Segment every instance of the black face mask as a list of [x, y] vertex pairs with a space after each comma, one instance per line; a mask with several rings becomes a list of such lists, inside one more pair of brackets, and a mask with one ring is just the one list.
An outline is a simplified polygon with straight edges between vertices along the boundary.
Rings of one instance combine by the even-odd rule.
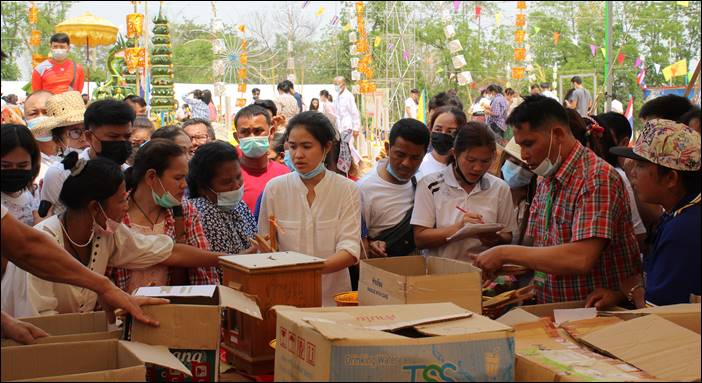
[[431, 132], [431, 141], [433, 149], [440, 155], [448, 155], [449, 151], [453, 146], [454, 138], [452, 135], [446, 134], [439, 132]]
[[1, 188], [2, 192], [8, 194], [17, 192], [28, 186], [32, 179], [32, 171], [24, 169], [5, 169], [0, 171], [1, 176]]
[[100, 140], [102, 149], [98, 156], [110, 159], [111, 160], [120, 165], [124, 164], [131, 154], [132, 150], [131, 142], [127, 141], [104, 141]]

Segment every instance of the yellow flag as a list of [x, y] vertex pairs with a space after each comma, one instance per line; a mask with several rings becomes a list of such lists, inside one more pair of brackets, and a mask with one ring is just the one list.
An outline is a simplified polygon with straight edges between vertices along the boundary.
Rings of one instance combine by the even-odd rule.
[[317, 11], [316, 10], [315, 16], [318, 17], [322, 15], [325, 11], [325, 8], [322, 6], [321, 5]]
[[342, 30], [345, 32], [350, 31], [352, 27], [350, 23], [348, 23], [342, 27]]
[[501, 19], [502, 15], [501, 13], [496, 13], [495, 16], [495, 20], [497, 25], [499, 25], [501, 23]]
[[380, 36], [376, 36], [374, 40], [374, 44], [373, 45], [374, 47], [378, 47], [379, 46], [381, 42], [381, 38]]
[[689, 1], [677, 1], [676, 4], [684, 7], [688, 7], [689, 3]]
[[684, 59], [670, 65], [662, 70], [665, 80], [668, 81], [673, 77], [687, 75], [687, 61], [688, 60]]

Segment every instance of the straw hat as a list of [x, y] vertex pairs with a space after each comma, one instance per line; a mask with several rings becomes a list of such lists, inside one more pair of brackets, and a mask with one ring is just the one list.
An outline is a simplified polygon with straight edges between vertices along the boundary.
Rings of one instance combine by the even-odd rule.
[[76, 91], [69, 91], [51, 96], [47, 101], [46, 108], [48, 117], [36, 125], [32, 130], [33, 135], [39, 137], [49, 135], [51, 130], [56, 128], [75, 125], [84, 122], [84, 115], [86, 108], [81, 93]]
[[521, 154], [521, 147], [518, 145], [513, 136], [504, 148], [504, 152], [505, 151], [509, 154], [517, 159], [523, 163], [527, 163], [522, 159]]

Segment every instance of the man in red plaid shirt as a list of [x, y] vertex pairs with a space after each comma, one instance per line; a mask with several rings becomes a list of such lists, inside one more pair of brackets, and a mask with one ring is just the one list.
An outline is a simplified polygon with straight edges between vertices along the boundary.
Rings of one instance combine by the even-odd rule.
[[521, 147], [521, 155], [533, 172], [541, 177], [531, 208], [531, 216], [526, 235], [531, 239], [534, 247], [514, 246], [497, 246], [475, 256], [475, 264], [490, 275], [506, 264], [516, 264], [535, 270], [534, 281], [538, 303], [583, 300], [598, 287], [617, 289], [642, 272], [638, 246], [633, 229], [627, 195], [621, 178], [613, 168], [577, 141], [570, 130], [567, 113], [559, 103], [552, 99], [539, 95], [527, 97], [509, 116], [507, 123], [513, 127], [515, 140]]

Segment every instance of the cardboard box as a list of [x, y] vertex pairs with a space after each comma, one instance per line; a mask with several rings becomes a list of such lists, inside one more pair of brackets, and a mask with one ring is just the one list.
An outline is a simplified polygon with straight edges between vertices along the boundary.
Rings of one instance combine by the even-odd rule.
[[481, 270], [468, 263], [456, 260], [436, 257], [410, 256], [362, 260], [360, 267], [359, 292], [359, 305], [382, 305], [450, 302], [476, 313], [482, 313], [482, 293]]
[[514, 377], [514, 350], [513, 329], [450, 303], [300, 309], [289, 307], [277, 307], [277, 340], [275, 358], [275, 381], [512, 381]]
[[[199, 286], [178, 286], [146, 287], [138, 288], [134, 295], [168, 298], [171, 303], [165, 305], [143, 306], [144, 312], [160, 322], [160, 326], [156, 328], [131, 320], [125, 327], [126, 332], [125, 339], [152, 345], [165, 345], [192, 373], [192, 381], [219, 381], [219, 358], [222, 312], [222, 308], [231, 308], [260, 319], [263, 318], [256, 302], [245, 294], [224, 286], [208, 285]], [[181, 372], [165, 369], [157, 366], [148, 370], [150, 381], [190, 381]]]
[[602, 352], [618, 358], [654, 376], [659, 379], [681, 381], [699, 381], [701, 377], [701, 346], [700, 335], [654, 314], [652, 314], [619, 323], [583, 336], [582, 341]]
[[113, 339], [92, 341], [33, 345], [18, 347], [7, 347], [2, 349], [2, 381], [16, 381], [20, 380], [43, 381], [145, 381], [146, 375], [145, 363], [152, 363], [178, 370], [185, 374], [189, 374], [188, 369], [174, 357], [164, 346], [151, 346], [134, 342], [119, 341]]
[[[104, 311], [98, 312], [61, 314], [56, 315], [22, 318], [18, 318], [23, 321], [34, 325], [47, 332], [49, 336], [36, 339], [33, 344], [62, 343], [69, 342], [108, 339], [119, 339], [122, 333], [119, 329], [110, 330], [106, 315]], [[2, 347], [13, 346], [23, 345], [10, 339], [2, 339]]]
[[606, 314], [615, 315], [623, 319], [627, 320], [645, 315], [655, 314], [678, 325], [700, 334], [700, 327], [702, 320], [701, 316], [700, 303], [694, 304], [681, 304], [653, 307], [635, 310], [623, 311], [607, 311]]

